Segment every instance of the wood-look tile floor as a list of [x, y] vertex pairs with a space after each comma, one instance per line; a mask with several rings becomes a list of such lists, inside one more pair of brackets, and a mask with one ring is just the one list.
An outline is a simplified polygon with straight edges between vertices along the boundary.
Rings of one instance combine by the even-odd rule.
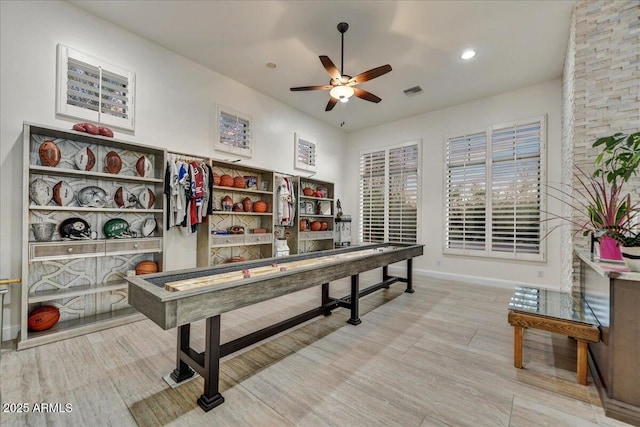
[[[512, 290], [415, 277], [415, 294], [406, 294], [402, 282], [361, 299], [361, 324], [355, 327], [346, 323], [350, 312], [339, 308], [331, 316], [318, 318], [222, 359], [220, 388], [226, 403], [205, 414], [195, 402], [204, 389], [202, 377], [172, 389], [161, 378], [175, 367], [175, 330], [165, 331], [148, 320], [18, 352], [5, 343], [1, 360], [0, 397], [4, 407], [10, 403], [71, 403], [71, 413], [0, 413], [0, 425], [12, 426], [263, 426], [626, 426], [605, 416], [590, 375], [588, 387], [576, 384], [576, 343], [566, 337], [533, 330], [525, 333], [524, 369], [513, 368], [513, 332], [507, 321], [507, 306]], [[222, 342], [227, 341], [318, 305], [319, 287], [226, 314], [222, 318]], [[192, 346], [202, 351], [204, 343], [204, 321], [192, 326]], [[332, 283], [332, 297], [348, 294], [349, 280]], [[361, 288], [380, 279], [380, 270], [361, 275]]]

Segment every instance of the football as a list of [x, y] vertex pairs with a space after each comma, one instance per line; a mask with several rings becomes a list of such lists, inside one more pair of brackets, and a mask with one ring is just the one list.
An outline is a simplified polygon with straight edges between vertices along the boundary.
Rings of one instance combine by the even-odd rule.
[[44, 166], [54, 167], [60, 162], [61, 158], [61, 153], [60, 149], [57, 144], [50, 140], [45, 140], [40, 146], [38, 152], [41, 163]]
[[36, 178], [35, 180], [30, 183], [29, 190], [29, 195], [32, 201], [41, 206], [48, 205], [51, 200], [53, 196], [51, 187], [47, 182], [40, 178]]
[[117, 174], [120, 172], [122, 165], [122, 161], [119, 155], [114, 151], [110, 151], [105, 157], [105, 168], [108, 173]]
[[143, 221], [141, 228], [141, 232], [144, 237], [148, 237], [153, 233], [157, 226], [157, 221], [153, 218], [148, 218]]
[[90, 123], [76, 123], [78, 124], [74, 124], [73, 129], [74, 130], [82, 132], [86, 132], [93, 135], [97, 135], [99, 134], [99, 130], [98, 126], [95, 125]]
[[141, 191], [141, 192], [138, 197], [138, 202], [144, 210], [145, 209], [151, 209], [154, 207], [155, 201], [155, 196], [152, 190], [148, 188]]
[[135, 269], [136, 271], [136, 275], [141, 275], [146, 274], [155, 273], [158, 271], [158, 267], [156, 263], [152, 261], [146, 260], [137, 264]]
[[74, 162], [77, 168], [80, 170], [90, 171], [94, 167], [95, 163], [95, 156], [93, 152], [90, 148], [86, 147], [81, 149], [75, 154], [74, 158]]
[[152, 173], [153, 167], [150, 161], [147, 157], [143, 156], [142, 156], [137, 160], [136, 165], [136, 170], [138, 174], [142, 177], [148, 177], [152, 176]]
[[59, 181], [53, 188], [53, 201], [60, 206], [67, 206], [73, 201], [74, 197], [74, 193], [72, 188], [69, 184], [64, 181]]
[[119, 208], [127, 208], [135, 206], [136, 199], [132, 195], [128, 190], [121, 186], [116, 191], [114, 196], [114, 200]]
[[60, 313], [57, 307], [53, 306], [45, 305], [46, 306], [41, 306], [33, 310], [29, 315], [28, 322], [28, 326], [30, 330], [37, 331], [41, 331], [49, 329], [55, 325], [58, 321], [60, 317]]
[[108, 137], [112, 137], [114, 136], [113, 131], [109, 128], [101, 126], [99, 126], [98, 129], [99, 134], [102, 136]]

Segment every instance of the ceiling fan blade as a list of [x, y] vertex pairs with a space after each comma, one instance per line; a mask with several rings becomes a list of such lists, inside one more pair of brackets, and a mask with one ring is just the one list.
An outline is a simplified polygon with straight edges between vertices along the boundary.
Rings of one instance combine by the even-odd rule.
[[331, 111], [338, 102], [338, 100], [332, 97], [331, 97], [325, 109], [325, 111]]
[[329, 85], [325, 85], [323, 86], [314, 86], [294, 87], [289, 89], [292, 91], [302, 91], [321, 90], [328, 90], [333, 88], [333, 86]]
[[354, 95], [357, 97], [371, 102], [378, 103], [382, 100], [380, 98], [373, 94], [365, 90], [358, 88], [354, 88]]
[[382, 66], [363, 72], [352, 78], [347, 82], [350, 84], [359, 84], [375, 78], [385, 74], [392, 71], [392, 67], [388, 64]]
[[334, 80], [339, 81], [340, 81], [341, 76], [340, 72], [328, 56], [319, 56], [320, 59], [324, 67], [328, 73]]

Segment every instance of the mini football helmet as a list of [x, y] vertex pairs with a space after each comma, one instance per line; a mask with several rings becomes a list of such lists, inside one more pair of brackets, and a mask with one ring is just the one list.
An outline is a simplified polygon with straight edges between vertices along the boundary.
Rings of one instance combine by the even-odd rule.
[[131, 230], [129, 224], [126, 220], [119, 218], [114, 218], [109, 220], [104, 224], [103, 228], [106, 238], [110, 239], [113, 238], [128, 238], [137, 237], [137, 233]]
[[64, 220], [59, 227], [59, 234], [63, 240], [79, 240], [96, 239], [97, 233], [91, 231], [91, 227], [88, 222], [81, 218], [74, 217]]

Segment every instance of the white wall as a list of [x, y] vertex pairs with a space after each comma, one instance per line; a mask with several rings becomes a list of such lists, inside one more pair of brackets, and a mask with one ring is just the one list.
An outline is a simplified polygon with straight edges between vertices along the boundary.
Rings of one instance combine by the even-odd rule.
[[[0, 278], [15, 278], [21, 276], [22, 206], [22, 122], [26, 121], [69, 129], [74, 121], [55, 117], [56, 45], [60, 43], [136, 72], [136, 130], [134, 135], [114, 129], [117, 138], [166, 148], [172, 150], [223, 159], [231, 157], [223, 153], [215, 154], [212, 147], [213, 126], [210, 119], [215, 116], [215, 102], [253, 116], [255, 150], [252, 158], [244, 163], [293, 174], [293, 132], [300, 132], [318, 142], [318, 179], [334, 181], [339, 198], [342, 187], [341, 172], [347, 168], [343, 154], [346, 137], [344, 133], [266, 96], [91, 15], [65, 2], [53, 1], [1, 1], [0, 6], [1, 30], [0, 91], [2, 95], [0, 107], [0, 217]], [[174, 231], [167, 233], [168, 248], [165, 269], [195, 267], [195, 236], [184, 238]], [[4, 305], [5, 330], [12, 328], [4, 337], [16, 337], [21, 297], [14, 286]]]
[[[358, 212], [358, 172], [357, 167], [360, 151], [374, 147], [381, 147], [418, 139], [422, 139], [422, 184], [419, 237], [420, 242], [425, 244], [425, 255], [413, 261], [417, 273], [478, 283], [510, 286], [514, 283], [526, 283], [561, 288], [560, 231], [554, 232], [546, 240], [546, 262], [527, 262], [443, 255], [444, 226], [443, 191], [444, 135], [459, 131], [483, 129], [487, 125], [547, 114], [547, 170], [549, 183], [560, 183], [561, 133], [561, 104], [562, 88], [560, 79], [549, 82], [452, 107], [348, 134], [348, 152], [346, 161], [349, 166], [345, 182], [354, 183], [344, 188], [343, 211], [353, 215], [355, 236], [359, 219]], [[552, 200], [548, 200], [549, 211], [559, 213], [561, 207]], [[428, 97], [428, 89], [423, 96]], [[538, 277], [541, 271], [544, 277]]]

